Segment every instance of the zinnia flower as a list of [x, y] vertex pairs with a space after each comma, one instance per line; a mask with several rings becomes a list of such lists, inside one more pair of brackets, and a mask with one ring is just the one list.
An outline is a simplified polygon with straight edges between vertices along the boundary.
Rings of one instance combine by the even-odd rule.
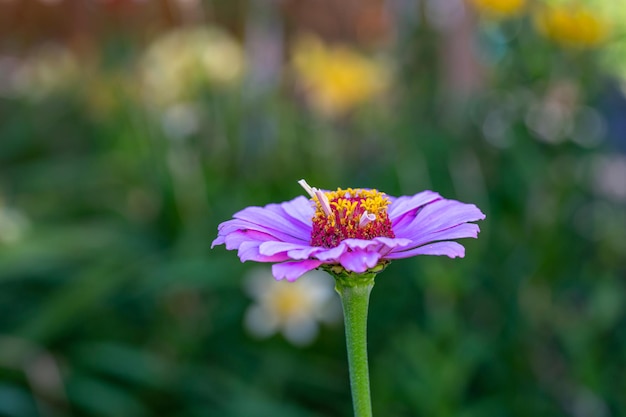
[[311, 187], [302, 179], [300, 183], [311, 196], [310, 200], [302, 196], [280, 204], [270, 204], [264, 207], [249, 207], [235, 214], [233, 219], [219, 225], [217, 237], [211, 245], [225, 244], [227, 250], [237, 249], [241, 261], [271, 262], [273, 275], [277, 279], [295, 280], [306, 272], [320, 267], [338, 274], [343, 270], [349, 273], [360, 273], [381, 270], [389, 261], [421, 255], [445, 255], [452, 258], [465, 256], [464, 246], [451, 240], [462, 238], [476, 238], [480, 228], [471, 222], [484, 219], [485, 215], [474, 205], [446, 199], [431, 191], [424, 191], [412, 196], [392, 197], [373, 189], [338, 189], [334, 191], [324, 191]]

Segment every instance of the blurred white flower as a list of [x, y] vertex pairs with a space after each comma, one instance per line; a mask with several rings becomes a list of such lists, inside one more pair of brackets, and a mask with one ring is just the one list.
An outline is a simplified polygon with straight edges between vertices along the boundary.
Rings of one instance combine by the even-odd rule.
[[459, 24], [465, 13], [465, 5], [463, 0], [449, 0], [445, 1], [435, 0], [429, 0], [425, 2], [425, 12], [427, 20], [437, 29], [443, 31], [448, 31]]
[[77, 59], [73, 53], [68, 49], [61, 45], [55, 44], [46, 44], [33, 50], [29, 54], [20, 64], [12, 79], [13, 85], [16, 95], [25, 96], [31, 99], [37, 100], [42, 99], [51, 94], [57, 91], [70, 86], [75, 83], [79, 72], [79, 67]]
[[256, 268], [250, 272], [245, 281], [245, 289], [247, 293], [255, 302], [246, 311], [244, 322], [246, 328], [253, 335], [260, 338], [266, 338], [280, 331], [290, 343], [299, 346], [309, 345], [317, 336], [319, 329], [319, 322], [330, 323], [337, 322], [341, 317], [341, 306], [334, 290], [334, 281], [328, 274], [318, 271], [311, 271], [295, 282], [278, 281], [273, 278], [271, 272], [268, 268]]
[[15, 83], [16, 75], [22, 62], [17, 57], [6, 55], [0, 55], [0, 96], [5, 97], [12, 97], [16, 94], [15, 87]]
[[197, 132], [200, 126], [200, 110], [192, 103], [179, 102], [167, 107], [164, 111], [161, 122], [163, 130], [166, 136], [173, 140], [183, 140]]
[[606, 120], [599, 111], [589, 106], [585, 106], [580, 108], [574, 121], [575, 125], [573, 130], [571, 139], [577, 144], [587, 148], [591, 148], [599, 146], [602, 142], [607, 132], [607, 127]]
[[238, 81], [242, 78], [244, 67], [244, 54], [241, 46], [234, 38], [219, 29], [210, 27], [192, 27], [175, 30], [167, 33], [156, 39], [148, 48], [140, 60], [139, 69], [144, 98], [151, 104], [158, 105], [164, 105], [181, 100], [185, 100], [192, 96], [195, 90], [204, 83], [214, 86], [230, 85]]
[[526, 125], [538, 140], [551, 144], [557, 144], [561, 143], [571, 136], [575, 127], [574, 122], [574, 117], [580, 106], [581, 94], [578, 84], [569, 80], [561, 80], [551, 84], [547, 90], [545, 96], [530, 106], [525, 118]]
[[28, 218], [21, 212], [15, 209], [3, 206], [0, 204], [0, 244], [10, 244], [19, 241], [24, 235], [30, 224]]
[[525, 119], [527, 126], [537, 139], [543, 142], [554, 144], [562, 143], [572, 131], [572, 125], [571, 114], [567, 113], [565, 109], [557, 105], [540, 103], [532, 106], [529, 110]]
[[618, 201], [626, 202], [626, 156], [617, 155], [608, 155], [596, 156], [593, 162], [592, 167], [593, 188], [600, 194], [614, 201]]
[[510, 133], [512, 126], [512, 119], [505, 109], [499, 108], [495, 108], [486, 115], [482, 128], [483, 134], [486, 140], [495, 147], [504, 149], [513, 145], [513, 137]]

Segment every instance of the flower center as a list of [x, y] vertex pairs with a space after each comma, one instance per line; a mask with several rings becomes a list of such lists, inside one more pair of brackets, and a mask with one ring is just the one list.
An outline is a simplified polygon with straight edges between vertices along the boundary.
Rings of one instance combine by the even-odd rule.
[[289, 283], [286, 285], [277, 285], [274, 291], [269, 294], [266, 301], [268, 306], [282, 323], [286, 322], [291, 318], [297, 317], [303, 313], [306, 317], [314, 308], [311, 297], [306, 293], [302, 287], [294, 286]]
[[303, 181], [299, 182], [311, 196], [316, 205], [316, 210], [313, 219], [313, 227], [311, 235], [311, 246], [320, 246], [330, 248], [338, 246], [341, 241], [351, 238], [370, 240], [376, 237], [395, 237], [387, 212], [387, 207], [390, 203], [385, 194], [376, 190], [358, 189], [349, 188], [345, 190], [338, 188], [337, 191], [326, 192], [310, 187]]

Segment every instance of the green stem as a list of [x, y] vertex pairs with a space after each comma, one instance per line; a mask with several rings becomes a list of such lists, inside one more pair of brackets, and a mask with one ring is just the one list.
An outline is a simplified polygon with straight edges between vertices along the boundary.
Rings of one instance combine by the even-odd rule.
[[366, 273], [364, 274], [334, 274], [336, 281], [336, 289], [341, 297], [344, 315], [351, 390], [355, 417], [372, 417], [367, 350], [367, 322], [369, 299], [370, 293], [374, 285], [375, 273]]

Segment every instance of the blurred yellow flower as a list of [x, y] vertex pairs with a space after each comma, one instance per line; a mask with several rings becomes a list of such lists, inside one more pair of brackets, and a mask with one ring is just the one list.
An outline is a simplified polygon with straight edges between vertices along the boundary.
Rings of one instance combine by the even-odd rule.
[[470, 1], [479, 13], [486, 15], [490, 17], [503, 18], [516, 15], [522, 12], [526, 5], [526, 0], [470, 0]]
[[566, 47], [574, 47], [585, 48], [597, 46], [606, 40], [610, 31], [610, 24], [604, 17], [590, 8], [579, 4], [561, 4], [540, 9], [534, 16], [535, 25], [542, 34], [556, 43]]
[[331, 116], [338, 116], [375, 97], [384, 91], [389, 83], [389, 72], [387, 66], [373, 58], [367, 57], [345, 46], [328, 46], [313, 37], [305, 37], [295, 42], [292, 59], [293, 68], [297, 79], [311, 105], [317, 110], [323, 114]]
[[244, 69], [244, 53], [239, 43], [229, 35], [217, 28], [205, 27], [193, 27], [180, 29], [169, 32], [154, 41], [147, 49], [140, 61], [140, 74], [144, 90], [145, 98], [157, 105], [163, 105], [188, 98], [203, 82], [215, 86], [231, 85], [241, 79]]

